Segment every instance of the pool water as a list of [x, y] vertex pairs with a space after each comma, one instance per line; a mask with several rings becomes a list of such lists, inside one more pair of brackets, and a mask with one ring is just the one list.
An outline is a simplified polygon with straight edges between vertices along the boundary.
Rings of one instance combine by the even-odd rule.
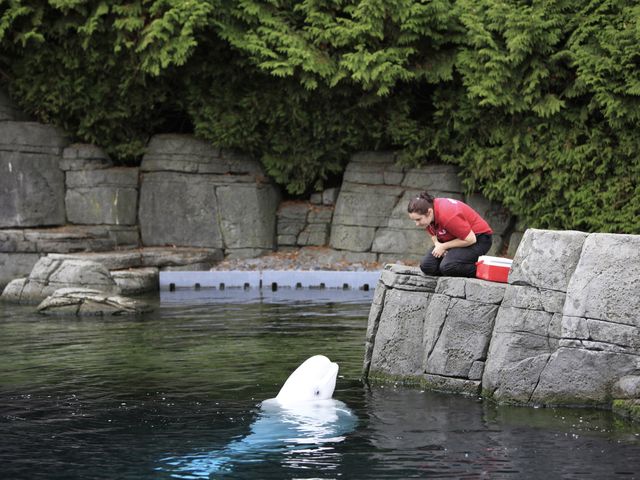
[[[155, 305], [154, 312], [139, 317], [85, 318], [37, 316], [32, 306], [0, 306], [0, 478], [19, 479], [310, 478], [376, 479], [381, 478], [560, 478], [567, 479], [640, 478], [640, 426], [599, 410], [498, 407], [474, 398], [427, 392], [395, 385], [367, 385], [360, 380], [366, 324], [372, 292], [315, 290], [274, 292], [201, 290], [168, 292], [146, 299]], [[323, 353], [341, 366], [334, 398], [345, 408], [337, 418], [333, 411], [321, 421], [308, 421], [292, 434], [289, 417], [274, 416], [260, 408], [260, 401], [275, 396], [288, 375], [307, 357]], [[288, 427], [285, 437], [274, 433]]]

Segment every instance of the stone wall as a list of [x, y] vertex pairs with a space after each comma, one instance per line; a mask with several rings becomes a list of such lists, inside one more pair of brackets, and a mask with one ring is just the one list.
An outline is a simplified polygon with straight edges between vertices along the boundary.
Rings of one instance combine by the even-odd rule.
[[632, 398], [640, 393], [640, 236], [540, 230], [526, 230], [515, 256], [507, 285], [480, 280], [424, 276], [415, 268], [388, 264], [381, 276], [369, 317], [364, 365], [365, 377], [387, 379], [404, 379], [438, 390], [485, 395], [503, 403], [542, 405], [585, 405], [608, 406], [626, 390]]
[[353, 156], [345, 171], [343, 181], [336, 204], [331, 227], [330, 246], [334, 249], [373, 253], [381, 263], [412, 260], [417, 261], [432, 247], [430, 238], [409, 219], [406, 209], [410, 198], [425, 189], [433, 195], [464, 200], [488, 220], [494, 231], [494, 244], [490, 253], [494, 254], [502, 250], [513, 228], [514, 219], [505, 208], [478, 195], [464, 195], [457, 168], [449, 165], [431, 165], [419, 168], [403, 168], [396, 165], [395, 153], [390, 152], [363, 152]]
[[267, 179], [258, 162], [246, 156], [218, 149], [205, 142], [186, 135], [158, 135], [151, 140], [141, 165], [140, 202], [139, 218], [142, 241], [144, 246], [165, 245], [190, 246], [222, 249], [229, 256], [253, 257], [275, 249], [275, 228], [276, 210], [279, 203], [279, 193], [275, 186]]
[[[259, 162], [245, 155], [221, 149], [188, 135], [167, 134], [151, 137], [139, 168], [117, 167], [103, 150], [94, 145], [71, 144], [58, 129], [27, 120], [5, 95], [0, 94], [0, 289], [14, 278], [27, 276], [40, 257], [50, 254], [74, 255], [80, 252], [104, 252], [136, 249], [171, 248], [171, 260], [165, 268], [209, 269], [212, 261], [193, 263], [193, 258], [254, 257], [276, 250], [287, 250], [310, 246], [322, 247], [341, 258], [353, 258], [369, 264], [418, 261], [430, 247], [430, 238], [408, 218], [406, 207], [410, 197], [425, 188], [438, 195], [464, 199], [488, 219], [496, 234], [492, 252], [502, 251], [515, 221], [504, 208], [477, 195], [464, 196], [456, 168], [438, 165], [409, 169], [396, 166], [395, 154], [387, 152], [363, 152], [355, 155], [347, 166], [341, 186], [313, 194], [306, 200], [281, 202], [280, 191], [266, 176]], [[180, 263], [173, 260], [181, 249], [187, 249]], [[149, 267], [145, 261], [139, 260], [139, 266]]]

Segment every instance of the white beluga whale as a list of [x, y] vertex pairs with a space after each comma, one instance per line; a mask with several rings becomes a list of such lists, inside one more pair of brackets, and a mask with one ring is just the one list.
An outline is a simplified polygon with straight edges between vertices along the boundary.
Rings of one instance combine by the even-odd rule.
[[229, 473], [242, 464], [262, 462], [279, 454], [289, 462], [296, 462], [296, 456], [304, 456], [304, 463], [312, 466], [314, 454], [325, 467], [331, 458], [331, 445], [345, 440], [345, 435], [354, 430], [357, 422], [355, 414], [342, 402], [333, 398], [339, 366], [324, 356], [317, 355], [307, 359], [289, 376], [276, 396], [262, 402], [256, 418], [251, 425], [249, 434], [231, 441], [222, 449], [175, 457], [162, 458], [163, 466], [158, 470], [169, 471], [174, 478], [209, 478], [213, 474]]
[[303, 402], [308, 402], [331, 399], [334, 392], [339, 368], [338, 364], [330, 361], [326, 356], [321, 355], [317, 355], [307, 359], [290, 375], [281, 388], [277, 396], [273, 400], [282, 405], [291, 405]]

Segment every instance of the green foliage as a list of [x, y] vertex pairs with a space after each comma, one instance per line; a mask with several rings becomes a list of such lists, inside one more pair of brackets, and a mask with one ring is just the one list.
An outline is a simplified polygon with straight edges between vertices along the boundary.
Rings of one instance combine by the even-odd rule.
[[59, 124], [79, 140], [100, 144], [121, 162], [137, 162], [150, 135], [163, 131], [188, 130], [223, 147], [247, 151], [260, 158], [273, 178], [295, 194], [319, 188], [328, 177], [340, 173], [353, 151], [388, 148], [399, 149], [407, 166], [441, 160], [461, 166], [467, 186], [503, 203], [532, 227], [640, 233], [640, 146], [637, 133], [640, 121], [640, 6], [630, 0], [119, 0], [0, 0], [0, 77], [20, 104], [38, 119]]

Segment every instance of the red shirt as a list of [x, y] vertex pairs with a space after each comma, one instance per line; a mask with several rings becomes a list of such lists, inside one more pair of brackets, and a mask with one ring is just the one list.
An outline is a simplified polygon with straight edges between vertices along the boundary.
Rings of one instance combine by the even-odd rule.
[[493, 234], [492, 230], [488, 224], [478, 213], [465, 203], [461, 201], [448, 198], [434, 198], [434, 222], [426, 228], [431, 235], [435, 235], [440, 242], [446, 242], [456, 238], [465, 239], [472, 230], [476, 234]]

